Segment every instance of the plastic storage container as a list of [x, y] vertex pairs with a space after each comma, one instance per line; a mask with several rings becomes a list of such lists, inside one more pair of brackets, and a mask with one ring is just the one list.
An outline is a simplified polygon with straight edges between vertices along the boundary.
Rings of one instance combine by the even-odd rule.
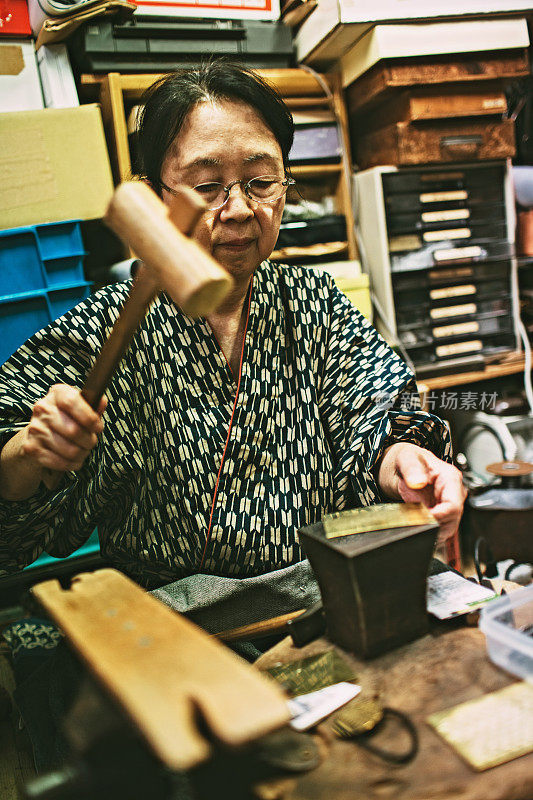
[[79, 222], [75, 221], [59, 222], [0, 231], [0, 298], [51, 287], [82, 282], [84, 278], [83, 267], [84, 250]]
[[0, 298], [0, 365], [31, 336], [62, 315], [89, 296], [91, 284], [87, 282], [83, 282], [74, 286], [23, 293]]
[[533, 584], [525, 588], [520, 589], [491, 602], [481, 610], [479, 626], [486, 636], [488, 653], [492, 661], [506, 670], [519, 677], [528, 679], [533, 677]]
[[65, 313], [90, 294], [90, 284], [84, 280], [83, 259], [85, 254], [79, 221], [65, 221], [24, 227], [0, 231], [0, 365], [32, 335]]

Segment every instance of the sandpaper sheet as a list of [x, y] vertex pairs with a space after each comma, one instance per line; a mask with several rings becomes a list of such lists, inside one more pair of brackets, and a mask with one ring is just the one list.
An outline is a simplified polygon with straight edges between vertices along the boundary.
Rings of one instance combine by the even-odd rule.
[[526, 681], [513, 684], [503, 689], [430, 716], [426, 719], [435, 729], [474, 769], [481, 771], [504, 763], [533, 751], [533, 684]]

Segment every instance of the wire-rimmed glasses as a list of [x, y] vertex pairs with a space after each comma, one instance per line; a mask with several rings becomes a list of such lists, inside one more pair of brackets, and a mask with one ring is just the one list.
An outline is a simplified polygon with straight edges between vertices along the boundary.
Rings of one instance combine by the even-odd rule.
[[[231, 189], [236, 185], [240, 185], [246, 197], [254, 202], [263, 203], [272, 203], [284, 196], [287, 191], [288, 187], [295, 184], [294, 179], [287, 177], [283, 179], [278, 176], [266, 175], [253, 178], [247, 181], [241, 180], [234, 180], [227, 186], [219, 182], [207, 182], [192, 187], [202, 198], [206, 204], [208, 209], [212, 211], [217, 210], [226, 204], [230, 196]], [[173, 190], [161, 181], [160, 186], [172, 194], [174, 194]]]

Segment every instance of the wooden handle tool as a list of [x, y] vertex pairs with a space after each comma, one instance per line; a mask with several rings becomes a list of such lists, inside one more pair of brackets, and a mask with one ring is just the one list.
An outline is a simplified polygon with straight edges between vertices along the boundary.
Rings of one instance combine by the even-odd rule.
[[[115, 192], [104, 218], [106, 223], [130, 246], [144, 263], [138, 272], [130, 292], [111, 332], [86, 379], [82, 395], [95, 410], [136, 330], [159, 291], [164, 288], [185, 313], [194, 317], [204, 315], [216, 309], [232, 287], [232, 277], [202, 248], [189, 237], [205, 209], [205, 205], [195, 191], [184, 186], [179, 188], [170, 206], [165, 205], [144, 182], [128, 182], [120, 185]], [[43, 477], [46, 486], [51, 489], [58, 485], [61, 473], [46, 469]]]
[[125, 352], [136, 330], [159, 291], [164, 288], [184, 312], [193, 316], [201, 316], [215, 309], [230, 289], [232, 281], [228, 273], [194, 242], [188, 238], [206, 208], [198, 194], [187, 187], [181, 187], [168, 208], [146, 184], [132, 181], [118, 186], [107, 211], [105, 221], [135, 252], [144, 262], [137, 274], [128, 297], [110, 334], [86, 379], [82, 394], [92, 407], [96, 409], [117, 365]]

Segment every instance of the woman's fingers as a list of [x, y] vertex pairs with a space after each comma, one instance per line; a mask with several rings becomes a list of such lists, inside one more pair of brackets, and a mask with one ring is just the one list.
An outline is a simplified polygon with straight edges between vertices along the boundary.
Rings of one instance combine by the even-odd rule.
[[455, 534], [462, 514], [466, 492], [462, 482], [461, 473], [452, 465], [442, 461], [429, 451], [416, 447], [401, 448], [398, 453], [396, 466], [399, 477], [398, 489], [404, 502], [421, 502], [428, 508], [440, 525], [439, 541], [443, 542]]

